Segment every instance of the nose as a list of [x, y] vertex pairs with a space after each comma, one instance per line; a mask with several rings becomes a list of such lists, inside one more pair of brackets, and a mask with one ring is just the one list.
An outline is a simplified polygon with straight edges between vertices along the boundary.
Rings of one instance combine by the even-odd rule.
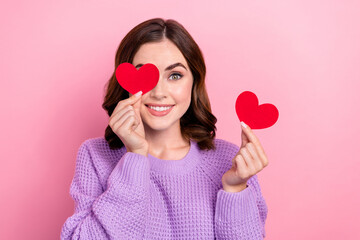
[[163, 80], [161, 74], [159, 77], [159, 80], [157, 84], [150, 92], [150, 97], [161, 100], [162, 98], [166, 98], [166, 93], [167, 89], [166, 82]]

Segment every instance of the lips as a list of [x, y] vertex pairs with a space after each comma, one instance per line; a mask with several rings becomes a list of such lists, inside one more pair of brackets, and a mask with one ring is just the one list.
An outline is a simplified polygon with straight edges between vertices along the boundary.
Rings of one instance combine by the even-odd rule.
[[[174, 105], [166, 104], [145, 104], [147, 108], [151, 115], [159, 117], [167, 115], [173, 108]], [[162, 111], [157, 111], [153, 109], [150, 108], [150, 106], [153, 107], [170, 107], [169, 109]]]
[[165, 107], [174, 106], [174, 104], [145, 104], [148, 108], [150, 106], [155, 107]]

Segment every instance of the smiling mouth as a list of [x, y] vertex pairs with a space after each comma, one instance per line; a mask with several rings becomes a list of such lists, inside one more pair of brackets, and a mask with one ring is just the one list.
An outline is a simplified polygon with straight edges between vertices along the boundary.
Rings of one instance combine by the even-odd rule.
[[173, 107], [174, 105], [157, 106], [148, 105], [145, 104], [147, 108], [148, 108], [155, 111], [159, 112], [163, 112], [167, 111]]

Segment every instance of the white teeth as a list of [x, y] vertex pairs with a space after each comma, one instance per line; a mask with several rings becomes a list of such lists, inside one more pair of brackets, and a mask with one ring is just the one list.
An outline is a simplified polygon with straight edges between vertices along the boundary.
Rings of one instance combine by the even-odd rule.
[[160, 111], [159, 112], [167, 110], [171, 108], [171, 106], [169, 107], [156, 107], [150, 106], [148, 107], [156, 111]]

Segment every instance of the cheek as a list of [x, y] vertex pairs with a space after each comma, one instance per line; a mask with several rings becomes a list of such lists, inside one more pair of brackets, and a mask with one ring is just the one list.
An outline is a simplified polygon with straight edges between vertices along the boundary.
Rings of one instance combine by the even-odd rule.
[[184, 104], [189, 104], [191, 100], [191, 96], [192, 84], [188, 83], [184, 84], [182, 86], [174, 87], [171, 92], [172, 92], [173, 97], [175, 98], [179, 105], [181, 103]]

